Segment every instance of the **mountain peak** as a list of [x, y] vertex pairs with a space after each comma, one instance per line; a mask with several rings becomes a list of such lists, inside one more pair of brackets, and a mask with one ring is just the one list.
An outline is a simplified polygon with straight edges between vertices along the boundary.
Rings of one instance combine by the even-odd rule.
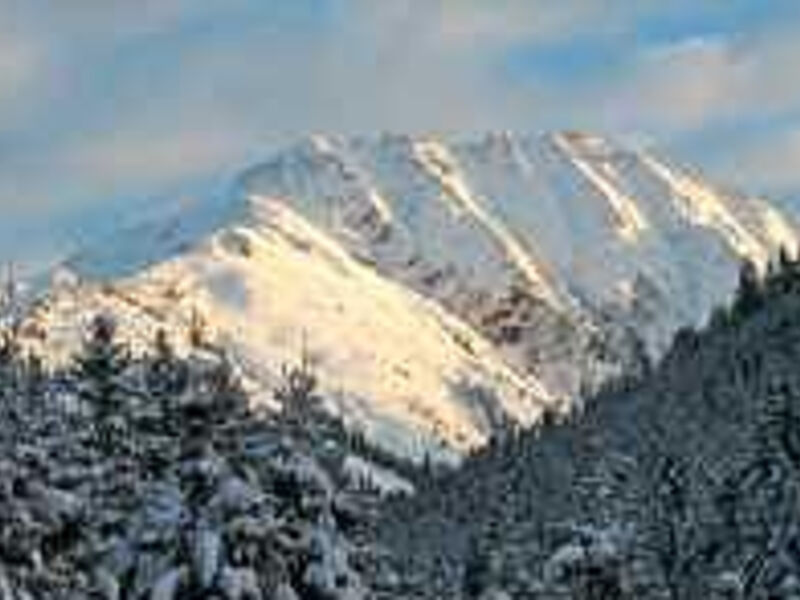
[[[161, 220], [119, 233], [112, 240], [69, 261], [78, 273], [89, 279], [82, 302], [64, 292], [35, 317], [63, 331], [71, 315], [101, 308], [118, 311], [142, 337], [163, 326], [180, 334], [191, 312], [199, 309], [230, 348], [253, 385], [267, 395], [281, 366], [299, 353], [296, 340], [307, 339], [319, 361], [321, 378], [349, 419], [403, 452], [459, 450], [481, 441], [499, 421], [534, 419], [548, 405], [559, 405], [617, 373], [639, 369], [649, 355], [659, 354], [679, 326], [697, 323], [734, 288], [740, 261], [747, 258], [762, 265], [782, 247], [798, 247], [797, 226], [765, 201], [722, 191], [644, 152], [630, 151], [598, 136], [569, 131], [539, 136], [499, 132], [472, 139], [391, 134], [357, 138], [317, 134], [241, 173], [229, 195], [187, 205]], [[100, 276], [112, 285], [92, 287], [91, 278]], [[78, 334], [63, 334], [63, 347]]]

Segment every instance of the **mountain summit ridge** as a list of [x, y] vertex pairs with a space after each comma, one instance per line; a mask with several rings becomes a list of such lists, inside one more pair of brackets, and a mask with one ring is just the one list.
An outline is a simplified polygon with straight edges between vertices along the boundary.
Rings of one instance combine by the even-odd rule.
[[100, 309], [118, 313], [140, 339], [162, 326], [181, 333], [192, 311], [199, 310], [266, 400], [281, 366], [307, 351], [314, 355], [323, 382], [353, 425], [403, 453], [439, 452], [446, 456], [482, 442], [505, 419], [531, 422], [549, 405], [559, 405], [615, 374], [642, 368], [648, 357], [662, 352], [677, 327], [698, 322], [734, 288], [740, 262], [748, 259], [761, 266], [782, 247], [794, 249], [799, 246], [797, 225], [767, 202], [718, 189], [646, 152], [628, 150], [598, 136], [569, 132], [537, 136], [499, 134], [468, 140], [392, 135], [370, 138], [314, 136], [242, 172], [226, 197], [192, 205], [162, 221], [118, 235], [112, 247], [88, 248], [65, 263], [87, 281], [70, 290], [54, 290], [30, 318], [59, 332], [44, 346], [67, 349], [81, 333], [67, 321]]

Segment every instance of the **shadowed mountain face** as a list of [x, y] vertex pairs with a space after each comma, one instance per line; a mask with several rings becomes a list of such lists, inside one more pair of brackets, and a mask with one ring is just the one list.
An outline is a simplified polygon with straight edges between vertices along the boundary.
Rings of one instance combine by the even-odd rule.
[[796, 226], [766, 202], [722, 191], [646, 153], [629, 151], [592, 136], [570, 133], [538, 137], [494, 135], [470, 142], [388, 135], [372, 139], [312, 138], [241, 174], [227, 198], [190, 205], [162, 220], [128, 230], [66, 262], [81, 280], [60, 286], [32, 312], [30, 331], [47, 326], [52, 332], [44, 344], [53, 358], [66, 354], [80, 334], [75, 317], [104, 309], [119, 314], [122, 333], [143, 340], [161, 326], [180, 338], [194, 314], [200, 314], [210, 334], [227, 343], [248, 384], [255, 390], [269, 390], [281, 365], [309, 353], [335, 405], [352, 424], [393, 449], [410, 454], [433, 452], [445, 457], [485, 440], [491, 429], [508, 418], [526, 423], [536, 420], [545, 405], [558, 404], [624, 370], [635, 371], [664, 349], [675, 328], [698, 321], [733, 289], [738, 265], [744, 257], [760, 265], [781, 246], [797, 248]]

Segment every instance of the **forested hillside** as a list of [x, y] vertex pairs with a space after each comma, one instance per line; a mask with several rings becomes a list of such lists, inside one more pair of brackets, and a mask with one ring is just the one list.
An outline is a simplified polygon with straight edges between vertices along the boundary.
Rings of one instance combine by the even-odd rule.
[[729, 307], [717, 309], [703, 330], [680, 330], [667, 354], [643, 379], [619, 379], [567, 418], [551, 416], [532, 431], [506, 433], [467, 460], [461, 469], [432, 483], [412, 499], [394, 502], [385, 513], [381, 532], [384, 542], [396, 551], [408, 598], [549, 598], [601, 599], [650, 598], [800, 598], [800, 305], [800, 265], [784, 254], [763, 278], [748, 264], [742, 268], [738, 292]]
[[276, 395], [286, 408], [278, 414], [252, 410], [224, 351], [208, 344], [195, 332], [192, 352], [179, 357], [162, 331], [147, 354], [135, 356], [116, 338], [113, 320], [98, 315], [72, 365], [56, 372], [44, 372], [39, 359], [20, 353], [14, 319], [5, 322], [0, 348], [0, 599], [9, 600], [62, 598], [119, 600], [138, 599], [218, 598], [227, 600], [306, 599], [356, 600], [371, 597], [364, 578], [380, 564], [366, 536], [381, 494], [412, 490], [412, 483], [400, 476], [403, 465], [372, 449], [322, 410], [315, 377], [304, 361], [287, 369]]
[[145, 354], [134, 355], [116, 336], [113, 319], [98, 315], [70, 366], [50, 372], [17, 345], [19, 316], [8, 310], [0, 346], [0, 599], [38, 598], [169, 599], [186, 598], [337, 600], [415, 598], [621, 600], [639, 598], [797, 598], [800, 593], [800, 316], [800, 263], [784, 254], [763, 276], [750, 263], [742, 267], [738, 291], [728, 307], [716, 309], [702, 330], [681, 329], [663, 360], [630, 377], [617, 379], [568, 415], [550, 411], [533, 430], [499, 427], [489, 445], [471, 454], [458, 469], [406, 463], [375, 449], [327, 413], [306, 360], [286, 369], [275, 399], [284, 407], [279, 413], [252, 408], [223, 349], [193, 331], [188, 354], [178, 354], [162, 331]]

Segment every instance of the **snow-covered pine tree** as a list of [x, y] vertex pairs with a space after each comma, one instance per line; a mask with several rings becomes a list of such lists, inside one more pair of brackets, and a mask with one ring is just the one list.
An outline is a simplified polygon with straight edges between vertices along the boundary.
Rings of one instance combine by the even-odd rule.
[[177, 356], [165, 330], [159, 328], [153, 341], [152, 354], [146, 359], [145, 376], [145, 385], [148, 396], [154, 405], [149, 413], [153, 415], [156, 422], [150, 425], [169, 435], [177, 435], [177, 400], [186, 388], [188, 381], [188, 367], [185, 360]]
[[316, 392], [318, 382], [309, 353], [304, 347], [297, 365], [283, 365], [280, 383], [275, 392], [275, 399], [281, 403], [283, 419], [287, 424], [293, 424], [299, 427], [305, 426], [319, 410], [320, 399]]
[[234, 375], [231, 364], [224, 354], [201, 353], [189, 358], [187, 383], [177, 402], [177, 423], [179, 432], [180, 454], [186, 467], [182, 483], [191, 506], [204, 502], [213, 483], [213, 472], [219, 460], [218, 452], [225, 449], [227, 427], [237, 422], [248, 410], [248, 401], [239, 381]]
[[75, 375], [81, 400], [87, 404], [92, 413], [95, 442], [102, 451], [112, 453], [120, 450], [128, 424], [128, 399], [121, 386], [121, 378], [129, 363], [130, 358], [127, 347], [116, 340], [116, 324], [112, 316], [101, 314], [94, 317], [91, 323], [80, 353], [75, 360]]

